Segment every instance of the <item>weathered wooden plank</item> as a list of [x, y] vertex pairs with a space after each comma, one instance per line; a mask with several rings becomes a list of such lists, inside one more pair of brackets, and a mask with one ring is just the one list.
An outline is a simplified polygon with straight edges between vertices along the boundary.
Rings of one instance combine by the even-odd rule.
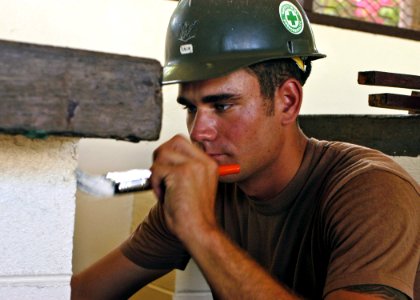
[[[420, 114], [420, 110], [416, 109], [412, 109], [408, 111], [410, 115], [411, 114]], [[420, 100], [420, 91], [412, 91], [411, 96], [419, 97]]]
[[420, 155], [420, 115], [301, 115], [299, 118], [299, 124], [307, 136], [319, 139], [343, 141], [357, 144], [372, 148], [377, 149], [389, 155], [404, 156], [416, 156]]
[[420, 110], [420, 96], [411, 96], [395, 94], [385, 93], [383, 94], [370, 94], [368, 100], [370, 106], [377, 107], [394, 109], [405, 110], [413, 110], [415, 111]]
[[157, 60], [73, 49], [37, 45], [4, 41], [0, 41], [0, 132], [11, 134], [24, 134], [30, 136], [56, 135], [109, 138], [133, 141], [158, 139], [161, 127], [162, 112], [161, 65]]
[[420, 89], [420, 76], [404, 74], [392, 73], [376, 71], [368, 71], [364, 72], [358, 72], [358, 83], [363, 85], [367, 85], [384, 86], [405, 88], [414, 89]]

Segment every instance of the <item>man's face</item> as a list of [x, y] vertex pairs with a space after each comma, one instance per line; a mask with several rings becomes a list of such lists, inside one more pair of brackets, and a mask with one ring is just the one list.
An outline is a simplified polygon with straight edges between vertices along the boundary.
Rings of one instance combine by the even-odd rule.
[[228, 176], [223, 180], [230, 181], [243, 181], [268, 171], [278, 157], [282, 147], [280, 118], [276, 114], [267, 115], [267, 109], [271, 100], [263, 99], [260, 93], [260, 88], [257, 78], [246, 71], [242, 69], [224, 77], [196, 82], [181, 84], [178, 100], [187, 110], [187, 125], [191, 140], [202, 148], [206, 153], [220, 164], [238, 163], [241, 167], [241, 174]]

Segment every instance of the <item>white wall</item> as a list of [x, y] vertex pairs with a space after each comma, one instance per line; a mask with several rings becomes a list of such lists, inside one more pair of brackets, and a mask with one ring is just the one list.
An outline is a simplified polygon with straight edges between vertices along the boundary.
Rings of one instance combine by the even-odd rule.
[[[164, 39], [168, 19], [177, 2], [164, 0], [70, 0], [63, 1], [45, 0], [0, 0], [0, 39], [6, 39], [133, 55], [158, 59], [163, 65]], [[371, 108], [367, 104], [368, 94], [387, 92], [408, 93], [408, 91], [383, 87], [370, 87], [357, 85], [357, 72], [362, 71], [375, 70], [419, 75], [420, 65], [420, 42], [340, 29], [315, 24], [313, 28], [319, 50], [329, 56], [325, 59], [314, 62], [313, 73], [304, 90], [305, 96], [302, 113], [373, 114], [405, 113], [403, 112]], [[130, 229], [132, 197], [128, 196], [122, 198], [97, 201], [79, 193], [76, 227], [74, 265], [75, 272], [80, 270], [117, 245], [125, 238]], [[80, 153], [79, 166], [86, 171], [93, 173], [149, 166], [153, 149], [164, 140], [178, 132], [186, 133], [184, 122], [184, 111], [178, 108], [175, 102], [177, 86], [164, 87], [164, 112], [161, 139], [156, 142], [143, 142], [136, 144], [107, 140], [87, 139], [80, 142]]]
[[76, 184], [74, 173], [77, 163], [76, 139], [50, 138], [46, 140], [31, 140], [25, 137], [0, 135], [0, 299], [16, 300], [29, 299], [51, 300], [62, 299], [69, 299], [70, 293], [70, 277], [72, 273], [71, 257], [72, 258]]
[[314, 25], [313, 29], [316, 39], [318, 48], [320, 52], [327, 54], [327, 58], [313, 62], [313, 73], [309, 79], [304, 91], [305, 97], [301, 113], [308, 113], [321, 114], [325, 113], [338, 114], [376, 114], [407, 113], [402, 111], [383, 109], [368, 106], [368, 95], [375, 93], [391, 93], [410, 94], [410, 90], [395, 88], [366, 86], [357, 84], [357, 75], [359, 71], [381, 71], [407, 74], [420, 75], [420, 42], [354, 31], [319, 25]]

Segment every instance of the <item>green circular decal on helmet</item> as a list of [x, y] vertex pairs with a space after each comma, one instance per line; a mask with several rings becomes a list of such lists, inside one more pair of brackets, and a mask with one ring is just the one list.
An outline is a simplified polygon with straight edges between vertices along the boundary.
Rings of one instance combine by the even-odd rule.
[[302, 16], [300, 12], [294, 4], [288, 1], [284, 1], [280, 3], [279, 10], [280, 18], [283, 24], [287, 30], [293, 34], [301, 34], [304, 28], [304, 24]]

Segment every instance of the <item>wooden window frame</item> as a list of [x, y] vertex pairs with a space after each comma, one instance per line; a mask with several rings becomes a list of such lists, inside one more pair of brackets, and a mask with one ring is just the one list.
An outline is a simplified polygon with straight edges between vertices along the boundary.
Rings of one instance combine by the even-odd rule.
[[354, 30], [384, 35], [420, 41], [420, 31], [415, 30], [396, 27], [373, 23], [352, 19], [342, 17], [323, 14], [318, 13], [313, 11], [313, 0], [304, 0], [303, 6], [311, 23], [316, 24], [338, 27], [341, 28]]

